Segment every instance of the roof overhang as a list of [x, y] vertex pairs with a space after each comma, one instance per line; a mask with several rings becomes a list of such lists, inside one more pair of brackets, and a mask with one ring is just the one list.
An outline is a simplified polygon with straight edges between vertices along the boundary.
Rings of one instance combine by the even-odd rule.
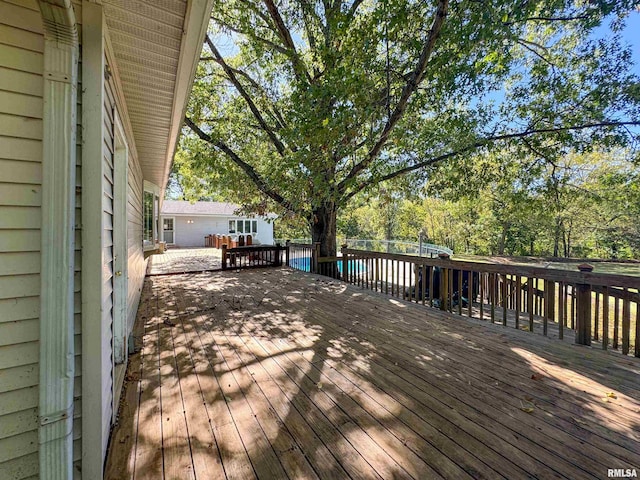
[[153, 2], [118, 0], [104, 0], [104, 9], [111, 44], [116, 61], [140, 164], [144, 178], [164, 189], [166, 185], [192, 84], [211, 12], [213, 0], [180, 0]]

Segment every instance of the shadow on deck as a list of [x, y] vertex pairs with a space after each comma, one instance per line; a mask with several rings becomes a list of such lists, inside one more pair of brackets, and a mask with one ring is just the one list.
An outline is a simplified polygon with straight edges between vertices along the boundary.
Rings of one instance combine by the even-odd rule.
[[608, 468], [640, 468], [640, 360], [569, 344], [423, 307], [319, 277], [285, 269], [147, 277], [136, 327], [143, 349], [131, 357], [119, 423], [112, 435], [106, 470], [106, 479], [142, 478], [258, 478], [269, 479], [290, 478], [606, 478]]

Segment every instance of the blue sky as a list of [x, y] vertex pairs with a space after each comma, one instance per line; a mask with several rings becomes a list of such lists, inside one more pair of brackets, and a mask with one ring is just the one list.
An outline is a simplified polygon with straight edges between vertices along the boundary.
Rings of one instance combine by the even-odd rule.
[[[633, 72], [640, 77], [640, 12], [634, 10], [626, 20], [626, 26], [622, 33], [622, 39], [632, 46], [633, 59], [634, 63]], [[608, 23], [604, 23], [600, 28], [596, 30], [596, 36], [605, 35], [610, 32]]]

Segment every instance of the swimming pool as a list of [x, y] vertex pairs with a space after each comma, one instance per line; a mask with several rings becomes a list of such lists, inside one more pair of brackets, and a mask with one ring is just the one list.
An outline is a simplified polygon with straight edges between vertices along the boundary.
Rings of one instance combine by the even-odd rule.
[[[289, 267], [296, 269], [306, 272], [310, 272], [311, 258], [309, 257], [299, 257], [297, 258], [291, 258], [289, 262]], [[366, 272], [366, 267], [365, 263], [360, 260], [348, 260], [348, 268], [350, 274], [354, 272], [361, 273]], [[337, 264], [338, 271], [342, 274], [343, 266], [343, 261], [339, 260]]]

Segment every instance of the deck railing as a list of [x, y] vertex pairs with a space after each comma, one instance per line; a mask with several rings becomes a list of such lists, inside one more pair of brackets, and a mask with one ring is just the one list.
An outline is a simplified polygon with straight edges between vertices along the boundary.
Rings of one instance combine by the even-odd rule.
[[286, 246], [288, 253], [288, 259], [286, 263], [289, 267], [302, 271], [318, 274], [336, 279], [340, 279], [342, 266], [341, 257], [320, 257], [320, 243], [303, 243], [287, 241]]
[[221, 245], [222, 267], [223, 270], [232, 269], [240, 269], [266, 267], [272, 266], [277, 267], [288, 263], [287, 254], [287, 248], [280, 245], [255, 245], [231, 248], [227, 248], [226, 244]]
[[352, 249], [343, 247], [338, 262], [343, 262], [339, 272], [347, 272], [341, 279], [349, 283], [410, 301], [532, 332], [541, 329], [544, 335], [554, 334], [563, 339], [566, 329], [575, 330], [575, 343], [589, 345], [592, 341], [600, 342], [602, 348], [619, 350], [624, 354], [640, 355], [639, 339], [640, 335], [640, 278], [629, 275], [601, 274], [590, 271], [588, 265], [581, 265], [582, 271], [568, 271], [529, 266], [482, 263], [453, 260], [444, 255], [439, 258], [429, 258]]

